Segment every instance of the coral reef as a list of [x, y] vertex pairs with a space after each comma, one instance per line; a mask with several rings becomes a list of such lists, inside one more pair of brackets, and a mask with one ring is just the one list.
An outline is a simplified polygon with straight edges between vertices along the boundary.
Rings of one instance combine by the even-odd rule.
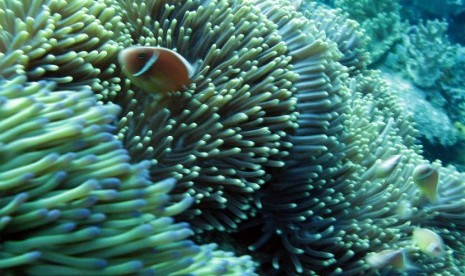
[[[412, 117], [401, 105], [396, 86], [388, 86], [380, 73], [366, 68], [387, 51], [399, 33], [384, 26], [380, 44], [369, 43], [359, 25], [341, 12], [306, 0], [300, 4], [268, 0], [148, 0], [60, 0], [0, 1], [0, 272], [4, 275], [55, 275], [121, 275], [142, 274], [179, 275], [293, 275], [340, 274], [344, 275], [414, 273], [429, 275], [457, 275], [464, 264], [465, 178], [453, 168], [425, 161]], [[178, 53], [195, 67], [192, 83], [178, 91], [158, 95], [147, 86], [142, 89], [133, 83], [118, 63], [117, 56], [122, 49], [135, 45], [164, 47]], [[403, 24], [397, 18], [398, 2], [384, 3], [385, 12], [360, 10], [362, 28], [379, 20], [395, 20], [394, 30]], [[424, 236], [434, 236], [436, 251], [431, 251]], [[349, 2], [339, 1], [341, 8]]]
[[314, 21], [320, 30], [324, 31], [327, 36], [331, 41], [336, 43], [339, 50], [342, 54], [342, 56], [338, 61], [343, 65], [348, 68], [350, 74], [358, 73], [359, 70], [364, 68], [371, 63], [369, 54], [366, 49], [368, 45], [368, 36], [364, 34], [364, 29], [360, 28], [359, 23], [348, 18], [346, 14], [337, 9], [329, 9], [322, 6], [315, 2], [305, 1], [297, 10], [303, 13], [305, 17]]
[[408, 24], [402, 19], [400, 14], [401, 6], [398, 0], [394, 1], [385, 0], [376, 2], [368, 0], [357, 1], [347, 0], [334, 0], [332, 5], [337, 8], [348, 14], [350, 18], [358, 22], [370, 40], [367, 46], [367, 50], [370, 54], [372, 63], [374, 63], [380, 60], [401, 38], [401, 36]]
[[[446, 21], [433, 20], [431, 21], [421, 22], [416, 26], [412, 26], [408, 34], [403, 35], [403, 39], [393, 52], [389, 53], [386, 63], [387, 67], [383, 71], [394, 70], [402, 73], [407, 80], [411, 80], [416, 87], [406, 88], [398, 95], [405, 101], [409, 103], [407, 108], [414, 113], [414, 117], [423, 139], [429, 144], [444, 147], [455, 147], [462, 138], [459, 132], [454, 126], [454, 122], [464, 123], [464, 102], [463, 91], [465, 66], [463, 64], [463, 56], [464, 48], [457, 44], [450, 42], [446, 33], [449, 25]], [[436, 115], [432, 116], [433, 109]], [[415, 97], [411, 96], [414, 91]]]
[[[441, 145], [451, 147], [457, 144], [461, 135], [455, 126], [453, 121], [447, 116], [446, 112], [443, 108], [446, 100], [435, 92], [436, 100], [420, 88], [416, 86], [408, 80], [406, 80], [401, 76], [403, 75], [383, 67], [383, 78], [390, 87], [390, 90], [398, 96], [398, 105], [405, 109], [405, 112], [411, 113], [417, 130], [419, 131], [420, 137], [433, 145]], [[439, 108], [430, 102], [438, 102], [442, 102]], [[427, 95], [429, 99], [427, 101]]]
[[403, 40], [401, 44], [397, 45], [395, 53], [391, 54], [387, 64], [404, 72], [418, 86], [424, 88], [429, 88], [436, 87], [445, 74], [455, 63], [456, 52], [457, 48], [444, 37], [448, 26], [445, 21], [428, 21], [412, 27], [408, 34], [403, 36]]

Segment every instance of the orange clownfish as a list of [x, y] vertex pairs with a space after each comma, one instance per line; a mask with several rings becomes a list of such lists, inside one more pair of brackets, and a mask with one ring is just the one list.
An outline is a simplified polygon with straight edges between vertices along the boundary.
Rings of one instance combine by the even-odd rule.
[[172, 50], [161, 47], [137, 46], [132, 46], [121, 51], [118, 56], [118, 59], [123, 71], [130, 80], [137, 86], [148, 92], [166, 93], [180, 90], [191, 83], [191, 79], [195, 71], [195, 69], [184, 57]]

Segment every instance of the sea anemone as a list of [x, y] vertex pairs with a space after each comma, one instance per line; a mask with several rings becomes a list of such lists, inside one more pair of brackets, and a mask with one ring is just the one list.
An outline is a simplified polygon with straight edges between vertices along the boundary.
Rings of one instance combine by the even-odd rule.
[[[174, 179], [167, 179], [153, 184], [148, 177], [149, 161], [130, 164], [130, 157], [111, 133], [119, 108], [114, 104], [98, 105], [93, 93], [84, 87], [80, 90], [61, 90], [51, 81], [27, 82], [24, 75], [0, 82], [0, 128], [2, 132], [0, 139], [0, 193], [0, 230], [2, 235], [0, 251], [0, 270], [3, 275], [16, 275], [25, 273], [29, 275], [94, 275], [100, 273], [111, 275], [131, 274], [136, 272], [168, 274], [201, 271], [209, 271], [213, 273], [226, 273], [234, 271], [252, 272], [254, 265], [248, 257], [237, 258], [228, 253], [215, 250], [215, 245], [199, 246], [186, 239], [194, 233], [186, 223], [175, 223], [171, 217], [180, 213], [189, 207], [193, 200], [188, 196], [178, 202], [173, 202], [167, 194], [175, 185]], [[198, 262], [207, 262], [205, 267], [199, 267]]]
[[119, 104], [123, 109], [118, 135], [134, 160], [150, 160], [152, 176], [156, 180], [172, 176], [178, 180], [174, 194], [188, 193], [196, 199], [196, 203], [190, 214], [193, 226], [200, 230], [228, 230], [237, 228], [237, 224], [246, 219], [253, 213], [251, 206], [253, 195], [270, 177], [270, 169], [282, 167], [290, 144], [285, 138], [296, 126], [295, 100], [292, 85], [297, 76], [290, 68], [290, 57], [286, 55], [287, 49], [275, 27], [258, 9], [248, 5], [231, 4], [226, 1], [142, 1], [130, 2], [120, 1], [118, 11], [125, 25], [123, 32], [130, 37], [125, 45], [149, 45], [171, 49], [192, 63], [197, 63], [197, 68], [192, 78], [192, 84], [179, 91], [164, 94], [161, 100], [144, 90], [136, 87], [126, 79], [119, 84], [125, 92], [109, 96], [103, 100]]
[[[376, 71], [365, 69], [370, 59], [363, 48], [363, 32], [334, 12], [313, 4], [291, 5], [289, 1], [157, 0], [142, 1], [106, 0], [45, 0], [41, 1], [0, 1], [0, 273], [6, 275], [54, 275], [137, 274], [186, 275], [253, 275], [256, 264], [249, 256], [236, 257], [229, 249], [242, 254], [249, 251], [258, 262], [260, 273], [293, 275], [338, 274], [350, 275], [407, 273], [416, 268], [432, 273], [458, 273], [463, 266], [464, 194], [463, 175], [437, 162], [431, 164], [424, 160], [410, 115], [404, 114], [395, 95]], [[118, 54], [129, 48], [146, 46], [168, 49], [194, 66], [193, 74], [174, 91], [157, 94], [148, 86], [140, 86], [118, 62]], [[414, 235], [415, 229], [425, 229], [440, 242], [439, 254], [434, 254]], [[435, 188], [426, 193], [417, 185], [422, 178]], [[153, 59], [141, 72], [145, 73], [157, 59]]]
[[[299, 128], [288, 137], [293, 146], [282, 170], [258, 193], [261, 206], [258, 212], [258, 218], [243, 225], [244, 231], [257, 234], [257, 241], [249, 247], [261, 261], [263, 271], [281, 271], [288, 275], [300, 274], [307, 275], [326, 273], [353, 275], [373, 272], [388, 273], [413, 270], [414, 266], [409, 265], [407, 259], [404, 266], [372, 266], [366, 257], [388, 251], [401, 252], [405, 258], [410, 258], [434, 271], [439, 271], [442, 264], [454, 272], [458, 264], [450, 256], [444, 257], [439, 265], [433, 265], [432, 261], [404, 251], [411, 247], [412, 215], [423, 217], [420, 213], [427, 210], [412, 180], [414, 164], [422, 163], [421, 150], [415, 138], [417, 132], [412, 126], [411, 117], [404, 115], [398, 106], [397, 101], [377, 72], [366, 70], [364, 62], [358, 63], [358, 67], [348, 62], [353, 55], [331, 40], [340, 37], [351, 37], [350, 29], [344, 29], [350, 33], [336, 35], [325, 25], [313, 21], [316, 15], [306, 20], [292, 10], [290, 5], [287, 11], [282, 3], [261, 2], [257, 4], [277, 25], [292, 55], [296, 41], [301, 41], [299, 55], [290, 60], [294, 68], [320, 68], [320, 86], [305, 86], [307, 78], [318, 76], [314, 70], [311, 74], [298, 71], [299, 78], [296, 82], [296, 91]], [[316, 124], [306, 118], [326, 118], [324, 124]], [[324, 101], [314, 95], [325, 95], [325, 107], [318, 104]], [[464, 204], [456, 202], [454, 209], [463, 210]], [[415, 220], [415, 225], [419, 226], [426, 223]], [[312, 61], [318, 62], [318, 66], [310, 67]], [[351, 67], [345, 69], [344, 63]], [[307, 106], [316, 107], [310, 110]]]
[[117, 43], [113, 40], [114, 34], [121, 27], [119, 17], [115, 16], [115, 9], [100, 1], [72, 1], [58, 0], [54, 1], [40, 0], [33, 0], [21, 1], [0, 1], [1, 21], [0, 38], [0, 73], [2, 77], [13, 77], [20, 73], [26, 75], [29, 81], [49, 80], [56, 82], [62, 87], [69, 87], [83, 85], [95, 86], [98, 78], [112, 73], [108, 60], [114, 60], [118, 52]]
[[98, 102], [95, 92], [102, 88], [99, 77], [105, 79], [117, 54], [117, 43], [112, 40], [111, 26], [118, 27], [119, 16], [114, 17], [114, 9], [96, 1], [34, 1], [30, 2], [10, 1], [0, 3], [1, 24], [0, 127], [2, 131], [0, 138], [0, 228], [1, 234], [0, 257], [0, 272], [4, 275], [44, 275], [76, 275], [152, 273], [169, 274], [201, 273], [226, 275], [238, 273], [253, 274], [254, 264], [247, 255], [238, 259], [231, 253], [217, 250], [215, 244], [199, 246], [186, 239], [193, 234], [188, 224], [175, 222], [172, 217], [186, 210], [194, 201], [184, 193], [175, 200], [167, 195], [175, 186], [175, 179], [165, 179], [154, 183], [149, 179], [150, 161], [131, 162], [130, 156], [113, 133], [121, 108], [115, 104]]

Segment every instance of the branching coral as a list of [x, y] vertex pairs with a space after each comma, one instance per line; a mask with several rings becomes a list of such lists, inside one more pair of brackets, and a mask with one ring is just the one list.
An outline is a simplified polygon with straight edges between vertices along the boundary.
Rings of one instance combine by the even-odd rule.
[[[450, 42], [446, 33], [448, 26], [447, 21], [435, 21], [420, 22], [418, 26], [413, 26], [408, 34], [404, 35], [401, 43], [397, 46], [395, 51], [389, 54], [386, 64], [390, 67], [402, 73], [407, 79], [412, 81], [418, 88], [403, 86], [402, 97], [406, 101], [413, 102], [407, 108], [413, 111], [422, 136], [429, 145], [446, 147], [457, 146], [459, 134], [452, 122], [463, 122], [463, 113], [464, 99], [462, 91], [464, 70], [461, 54], [465, 50], [458, 45]], [[414, 92], [418, 100], [412, 99], [410, 91]], [[427, 109], [429, 114], [438, 113], [434, 116], [425, 114]], [[425, 102], [421, 98], [425, 98], [430, 102]], [[436, 121], [441, 123], [433, 123]]]
[[421, 87], [427, 88], [436, 87], [446, 71], [450, 69], [455, 64], [455, 52], [454, 45], [445, 38], [445, 34], [448, 26], [446, 21], [428, 21], [412, 28], [408, 35], [404, 35], [402, 44], [397, 47], [396, 52], [390, 56], [390, 65], [398, 68], [404, 72], [415, 84]]

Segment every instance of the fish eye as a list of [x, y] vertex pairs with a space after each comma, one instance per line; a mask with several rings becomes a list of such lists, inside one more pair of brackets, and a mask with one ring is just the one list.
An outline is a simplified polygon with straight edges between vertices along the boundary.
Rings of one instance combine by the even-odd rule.
[[146, 59], [147, 57], [147, 53], [145, 52], [141, 52], [137, 54], [137, 58], [142, 59]]

